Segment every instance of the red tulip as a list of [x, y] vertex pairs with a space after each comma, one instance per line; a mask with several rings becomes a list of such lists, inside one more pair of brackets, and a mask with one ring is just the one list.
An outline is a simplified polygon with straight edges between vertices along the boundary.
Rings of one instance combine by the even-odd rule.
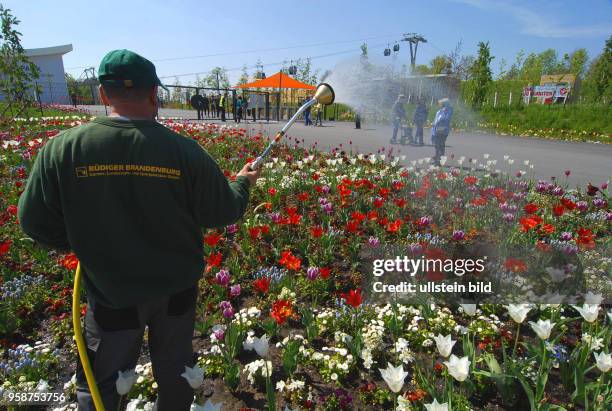
[[6, 240], [2, 242], [0, 242], [0, 256], [6, 255], [9, 251], [12, 241], [10, 240]]
[[284, 324], [288, 318], [293, 316], [294, 314], [292, 307], [292, 304], [290, 300], [277, 300], [273, 305], [271, 312], [271, 317], [275, 320], [278, 325]]
[[269, 277], [264, 276], [254, 281], [253, 282], [253, 286], [255, 290], [263, 294], [269, 293], [268, 292], [271, 281]]
[[79, 262], [75, 254], [71, 253], [65, 256], [60, 260], [60, 264], [69, 270], [74, 270], [76, 269]]
[[531, 203], [529, 203], [525, 205], [524, 208], [525, 213], [529, 214], [533, 214], [538, 211], [539, 207], [535, 204]]
[[350, 289], [348, 293], [342, 293], [341, 296], [345, 301], [347, 304], [355, 308], [359, 307], [361, 305], [362, 301], [361, 289], [357, 289], [355, 290], [351, 290]]

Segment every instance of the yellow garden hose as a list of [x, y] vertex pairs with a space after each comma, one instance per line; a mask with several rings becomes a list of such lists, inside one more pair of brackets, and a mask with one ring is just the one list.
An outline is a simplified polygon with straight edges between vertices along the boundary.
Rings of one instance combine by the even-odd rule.
[[87, 347], [83, 335], [81, 324], [81, 308], [80, 304], [81, 290], [81, 270], [80, 263], [78, 263], [75, 274], [74, 283], [72, 306], [73, 327], [79, 356], [86, 378], [87, 382], [94, 404], [96, 410], [101, 411], [105, 410], [95, 379], [87, 353]]

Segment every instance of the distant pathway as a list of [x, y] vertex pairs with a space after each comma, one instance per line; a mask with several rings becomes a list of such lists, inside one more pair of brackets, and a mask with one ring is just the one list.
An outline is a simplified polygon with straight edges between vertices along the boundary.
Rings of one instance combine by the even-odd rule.
[[[612, 175], [612, 145], [602, 144], [572, 142], [525, 137], [466, 132], [452, 132], [447, 141], [447, 157], [454, 153], [455, 159], [463, 156], [483, 161], [483, 154], [490, 154], [489, 160], [498, 160], [496, 168], [514, 173], [518, 170], [524, 170], [538, 178], [545, 179], [555, 176], [563, 183], [566, 179], [564, 171], [570, 169], [571, 173], [567, 181], [570, 186], [583, 185], [590, 182], [598, 185], [611, 179]], [[328, 122], [322, 127], [305, 127], [301, 122], [293, 125], [288, 135], [296, 138], [303, 139], [307, 147], [317, 141], [320, 150], [330, 150], [342, 144], [344, 149], [348, 148], [351, 140], [353, 149], [363, 153], [375, 152], [383, 147], [387, 150], [393, 146], [393, 155], [406, 155], [406, 165], [412, 160], [433, 156], [433, 146], [420, 147], [389, 145], [391, 126], [362, 123], [362, 129], [356, 130], [353, 123], [343, 122]], [[271, 136], [282, 127], [283, 123], [244, 123], [240, 124], [251, 133], [263, 132]], [[174, 117], [193, 118], [195, 112], [188, 110], [161, 109], [160, 115], [164, 117]], [[104, 106], [83, 106], [95, 115], [104, 115]], [[515, 160], [514, 164], [510, 166], [502, 160], [506, 155]], [[429, 143], [430, 129], [425, 129], [425, 142]], [[524, 165], [526, 159], [534, 168]], [[235, 125], [234, 121], [228, 120], [227, 125]], [[455, 161], [449, 160], [449, 165], [456, 165]]]

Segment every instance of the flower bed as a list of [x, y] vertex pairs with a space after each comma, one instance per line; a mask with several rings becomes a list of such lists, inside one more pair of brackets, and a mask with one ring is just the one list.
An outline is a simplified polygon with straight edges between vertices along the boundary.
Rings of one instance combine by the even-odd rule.
[[[383, 153], [318, 152], [290, 139], [268, 163], [251, 195], [249, 211], [237, 224], [205, 233], [203, 245], [208, 264], [200, 289], [194, 346], [198, 353], [198, 365], [183, 375], [196, 389], [198, 404], [204, 404], [212, 391], [211, 403], [224, 403], [224, 410], [281, 408], [326, 410], [387, 409], [447, 409], [537, 409], [566, 408], [610, 409], [610, 366], [611, 312], [606, 313], [596, 295], [610, 290], [612, 216], [606, 186], [590, 186], [583, 192], [566, 190], [562, 182], [539, 182], [526, 179], [525, 164], [510, 159], [445, 159], [445, 169], [430, 168], [428, 158], [402, 168], [400, 158], [386, 158]], [[77, 360], [69, 312], [75, 257], [36, 247], [18, 228], [16, 203], [38, 150], [60, 131], [88, 120], [76, 117], [20, 120], [0, 132], [0, 372], [1, 392], [49, 387], [64, 392], [74, 401], [74, 368]], [[410, 305], [397, 302], [374, 304], [364, 286], [363, 251], [382, 249], [387, 245], [401, 247], [413, 256], [436, 255], [452, 247], [465, 247], [485, 243], [500, 251], [498, 269], [512, 277], [528, 270], [534, 259], [510, 253], [514, 248], [570, 256], [589, 282], [588, 304], [487, 304]], [[198, 142], [210, 152], [230, 179], [244, 162], [255, 157], [265, 143], [262, 135], [248, 135], [244, 129], [166, 120], [164, 125]], [[132, 407], [150, 409], [156, 389], [146, 351], [138, 368], [122, 380]], [[573, 269], [567, 266], [565, 271], [550, 267], [539, 274], [545, 283], [562, 284]]]

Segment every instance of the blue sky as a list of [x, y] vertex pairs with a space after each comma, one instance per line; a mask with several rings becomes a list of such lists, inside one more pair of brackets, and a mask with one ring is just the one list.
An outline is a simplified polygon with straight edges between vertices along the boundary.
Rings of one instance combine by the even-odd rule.
[[[229, 72], [231, 81], [237, 80], [242, 65], [254, 66], [259, 57], [266, 66], [265, 71], [270, 74], [280, 69], [279, 61], [312, 57], [313, 66], [322, 70], [332, 69], [338, 61], [360, 55], [359, 44], [368, 42], [371, 57], [382, 63], [392, 61], [382, 56], [383, 48], [401, 38], [402, 33], [418, 32], [430, 41], [418, 48], [417, 64], [426, 63], [436, 55], [452, 50], [460, 39], [464, 42], [463, 53], [475, 53], [478, 41], [489, 41], [495, 58], [492, 66], [496, 71], [502, 57], [511, 63], [519, 50], [539, 52], [547, 48], [557, 49], [561, 54], [584, 46], [592, 57], [601, 51], [607, 37], [612, 34], [612, 2], [608, 0], [511, 1], [507, 0], [349, 1], [320, 0], [298, 1], [260, 1], [133, 0], [92, 2], [80, 0], [0, 0], [5, 7], [10, 8], [21, 21], [22, 43], [27, 48], [43, 47], [72, 43], [75, 50], [63, 57], [66, 70], [78, 77], [86, 66], [97, 66], [102, 56], [108, 51], [119, 48], [131, 49], [154, 61], [160, 77], [205, 72], [216, 66], [237, 69]], [[396, 65], [407, 64], [410, 59], [407, 44], [402, 42]], [[184, 85], [195, 79], [194, 74], [179, 77]], [[174, 82], [173, 76], [163, 81]]]

